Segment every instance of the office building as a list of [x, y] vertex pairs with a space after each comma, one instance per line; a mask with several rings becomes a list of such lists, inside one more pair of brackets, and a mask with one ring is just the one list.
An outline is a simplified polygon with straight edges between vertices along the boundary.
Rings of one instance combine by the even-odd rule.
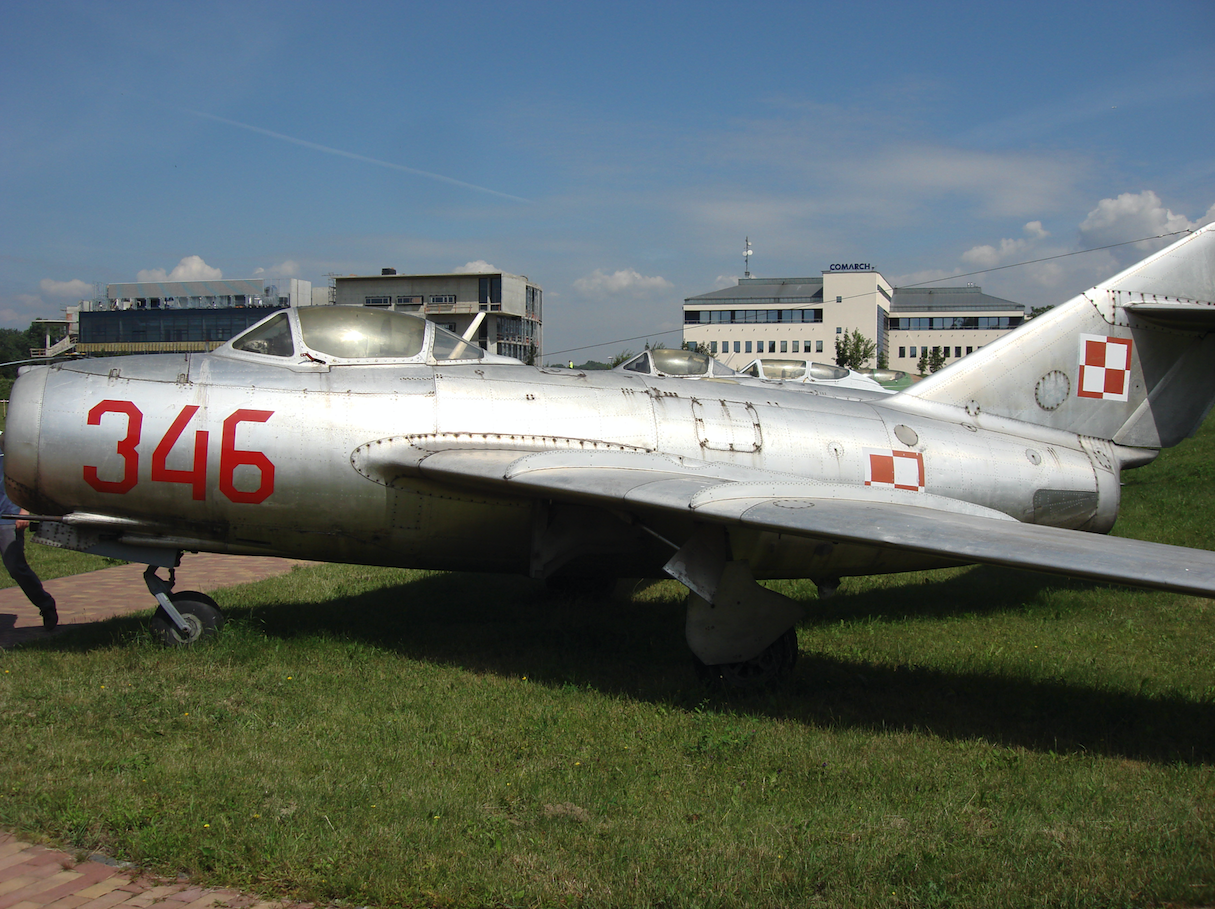
[[779, 278], [743, 277], [735, 286], [684, 299], [684, 337], [731, 367], [741, 367], [757, 356], [800, 356], [823, 362], [834, 362], [836, 340], [854, 329], [875, 343], [879, 357], [884, 353], [890, 368], [914, 373], [922, 353], [937, 348], [947, 362], [978, 349], [1024, 321], [1022, 305], [985, 294], [976, 286], [895, 288], [868, 263], [832, 265], [818, 276]]

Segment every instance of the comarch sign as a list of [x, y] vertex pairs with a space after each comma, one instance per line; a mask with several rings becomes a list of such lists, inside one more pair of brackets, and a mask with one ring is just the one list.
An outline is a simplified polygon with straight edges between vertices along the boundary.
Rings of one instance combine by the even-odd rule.
[[873, 271], [875, 270], [870, 263], [852, 263], [850, 264], [832, 264], [828, 267], [830, 272]]

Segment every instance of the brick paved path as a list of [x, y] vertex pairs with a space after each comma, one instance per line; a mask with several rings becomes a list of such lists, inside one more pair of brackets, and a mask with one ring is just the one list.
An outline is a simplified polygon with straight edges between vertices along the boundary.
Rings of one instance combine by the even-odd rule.
[[[307, 909], [309, 904], [269, 902], [232, 890], [196, 887], [188, 882], [170, 882], [149, 877], [136, 870], [120, 868], [94, 860], [77, 861], [68, 853], [24, 842], [0, 830], [0, 909], [146, 909], [155, 905], [159, 909]], [[142, 579], [143, 565], [129, 564], [44, 582], [47, 589], [56, 598], [61, 631], [78, 625], [152, 608], [156, 604]], [[308, 563], [276, 558], [187, 553], [177, 571], [175, 589], [209, 591], [287, 573], [295, 565]], [[37, 609], [28, 602], [18, 587], [0, 589], [0, 648], [45, 636]]]
[[0, 909], [148, 909], [154, 905], [159, 909], [311, 909], [311, 904], [261, 900], [234, 890], [196, 887], [187, 882], [170, 882], [94, 860], [77, 861], [68, 853], [23, 842], [8, 834], [0, 833]]
[[[56, 598], [61, 630], [82, 624], [153, 608], [155, 603], [142, 578], [146, 565], [127, 564], [83, 574], [46, 581], [43, 586]], [[277, 558], [199, 553], [186, 553], [176, 573], [175, 590], [195, 590], [206, 592], [219, 588], [252, 582], [288, 572], [295, 565], [309, 563]], [[43, 636], [40, 616], [17, 586], [0, 589], [0, 648]], [[160, 576], [167, 579], [167, 569], [160, 569]]]

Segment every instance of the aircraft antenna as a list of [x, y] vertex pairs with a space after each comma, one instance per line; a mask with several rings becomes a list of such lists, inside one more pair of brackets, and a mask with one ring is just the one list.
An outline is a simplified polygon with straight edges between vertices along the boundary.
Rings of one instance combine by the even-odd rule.
[[749, 258], [752, 254], [752, 248], [748, 236], [745, 240], [744, 247], [744, 265], [745, 277], [750, 277], [749, 264]]

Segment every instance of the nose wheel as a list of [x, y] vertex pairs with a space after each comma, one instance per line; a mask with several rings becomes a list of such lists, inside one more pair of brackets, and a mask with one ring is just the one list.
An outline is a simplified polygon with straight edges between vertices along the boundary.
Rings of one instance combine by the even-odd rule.
[[175, 569], [170, 567], [167, 581], [158, 576], [156, 566], [150, 564], [144, 574], [144, 580], [159, 605], [150, 623], [152, 633], [165, 647], [189, 646], [216, 635], [224, 623], [223, 614], [214, 600], [205, 594], [197, 591], [172, 592], [175, 576]]
[[163, 607], [158, 608], [151, 621], [151, 629], [155, 637], [166, 647], [188, 646], [217, 634], [224, 624], [224, 618], [217, 604], [204, 593], [193, 591], [183, 591], [169, 595], [169, 599], [185, 625], [184, 629], [178, 626]]

